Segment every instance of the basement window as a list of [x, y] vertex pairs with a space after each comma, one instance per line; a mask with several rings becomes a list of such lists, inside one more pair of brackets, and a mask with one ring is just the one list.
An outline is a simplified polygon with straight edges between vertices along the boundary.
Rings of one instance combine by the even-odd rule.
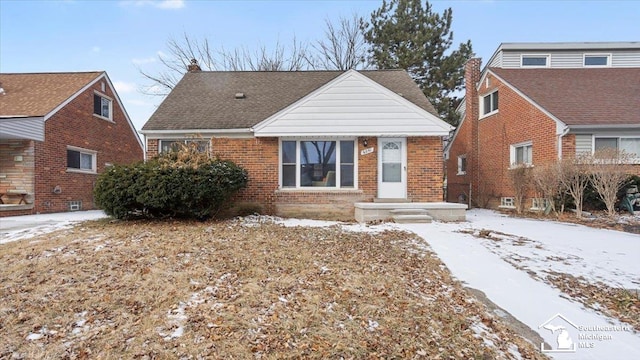
[[501, 203], [500, 207], [503, 208], [515, 208], [514, 202], [514, 198], [512, 197], [501, 197]]

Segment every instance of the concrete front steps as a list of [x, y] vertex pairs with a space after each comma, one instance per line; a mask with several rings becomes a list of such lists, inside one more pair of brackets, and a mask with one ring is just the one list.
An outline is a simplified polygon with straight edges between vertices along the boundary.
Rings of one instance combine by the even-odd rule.
[[359, 202], [354, 204], [355, 210], [355, 220], [361, 223], [366, 223], [374, 221], [378, 221], [393, 220], [397, 222], [411, 223], [420, 222], [426, 223], [432, 220], [447, 221], [466, 221], [466, 213], [467, 205], [458, 203], [436, 202], [429, 203], [409, 202], [405, 200], [401, 202], [388, 202], [384, 201], [372, 202]]
[[431, 223], [433, 219], [429, 214], [427, 210], [421, 209], [405, 208], [403, 209], [395, 209], [388, 211], [392, 214], [392, 219], [397, 223]]

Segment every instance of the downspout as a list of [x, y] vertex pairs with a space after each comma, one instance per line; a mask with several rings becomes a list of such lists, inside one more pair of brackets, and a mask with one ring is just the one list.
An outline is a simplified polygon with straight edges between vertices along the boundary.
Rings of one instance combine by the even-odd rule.
[[143, 159], [145, 163], [147, 160], [147, 141], [146, 134], [143, 134], [144, 143], [143, 146]]
[[558, 160], [562, 160], [563, 155], [562, 152], [562, 141], [563, 137], [567, 135], [570, 130], [571, 129], [567, 126], [566, 125], [562, 132], [558, 137]]

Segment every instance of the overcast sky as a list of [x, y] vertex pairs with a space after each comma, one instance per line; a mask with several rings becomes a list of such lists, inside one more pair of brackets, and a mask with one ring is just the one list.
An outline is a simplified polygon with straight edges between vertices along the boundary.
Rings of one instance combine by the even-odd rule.
[[[243, 46], [250, 48], [260, 45], [271, 47], [278, 41], [287, 45], [295, 34], [297, 40], [309, 42], [322, 38], [325, 18], [332, 19], [356, 13], [366, 18], [381, 5], [382, 0], [338, 1], [214, 1], [167, 0], [103, 1], [64, 0], [58, 1], [0, 0], [0, 72], [41, 72], [105, 70], [113, 81], [130, 117], [139, 130], [148, 119], [162, 99], [141, 94], [138, 90], [145, 82], [138, 71], [138, 66], [152, 73], [160, 68], [157, 60], [158, 52], [167, 52], [166, 42], [169, 37], [179, 37], [184, 33], [197, 38], [208, 38], [212, 45], [231, 49]], [[640, 41], [640, 1], [509, 1], [472, 0], [466, 1], [432, 1], [434, 10], [440, 12], [449, 6], [453, 9], [454, 44], [470, 39], [475, 53], [486, 61], [502, 42], [613, 41]]]

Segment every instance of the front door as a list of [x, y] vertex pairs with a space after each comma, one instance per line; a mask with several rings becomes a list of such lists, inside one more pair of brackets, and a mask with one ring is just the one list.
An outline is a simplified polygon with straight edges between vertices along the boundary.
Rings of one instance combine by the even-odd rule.
[[379, 138], [378, 168], [378, 198], [406, 198], [406, 173], [407, 163], [406, 138]]

